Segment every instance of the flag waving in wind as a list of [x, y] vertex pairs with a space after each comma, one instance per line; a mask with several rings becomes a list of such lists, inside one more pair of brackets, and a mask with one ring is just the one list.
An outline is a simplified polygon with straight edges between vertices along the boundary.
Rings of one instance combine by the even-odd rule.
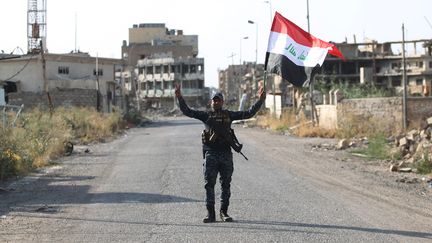
[[276, 11], [273, 22], [269, 39], [265, 62], [265, 68], [268, 72], [278, 74], [284, 79], [295, 85], [300, 87], [309, 83], [313, 68], [317, 66], [321, 66], [327, 54], [328, 53], [334, 56], [345, 59], [335, 45], [321, 40], [311, 35], [287, 19]]

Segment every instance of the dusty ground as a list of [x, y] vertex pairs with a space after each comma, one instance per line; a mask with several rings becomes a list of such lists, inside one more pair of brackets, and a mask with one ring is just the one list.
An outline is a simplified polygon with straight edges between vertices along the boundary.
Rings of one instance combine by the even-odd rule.
[[[244, 128], [240, 125], [236, 125], [237, 135], [241, 138], [248, 138], [248, 144], [244, 151], [249, 156], [254, 156], [268, 159], [267, 169], [278, 168], [299, 176], [322, 188], [323, 193], [329, 193], [328, 198], [341, 196], [352, 201], [361, 200], [384, 208], [389, 207], [391, 212], [397, 213], [399, 209], [403, 215], [409, 215], [412, 211], [412, 217], [428, 218], [432, 216], [431, 204], [432, 198], [432, 190], [426, 182], [425, 176], [412, 173], [404, 173], [390, 172], [388, 163], [381, 161], [371, 161], [351, 155], [347, 150], [326, 149], [338, 141], [332, 139], [310, 138], [297, 138], [279, 134], [258, 128]], [[139, 137], [144, 137], [151, 135], [144, 129], [136, 128], [130, 130], [115, 140], [107, 143], [76, 147], [72, 156], [59, 160], [56, 165], [46, 168], [23, 179], [2, 182], [0, 186], [8, 191], [0, 191], [0, 241], [3, 234], [8, 240], [19, 241], [37, 241], [42, 238], [27, 239], [32, 232], [46, 232], [47, 237], [52, 237], [47, 231], [50, 224], [54, 226], [62, 224], [61, 230], [75, 229], [80, 227], [74, 219], [85, 218], [86, 214], [81, 205], [88, 205], [86, 210], [90, 210], [94, 201], [110, 199], [96, 197], [96, 193], [103, 188], [109, 175], [114, 175], [112, 166], [118, 162], [116, 156], [124, 150], [124, 146]], [[45, 217], [39, 218], [41, 213], [50, 214], [56, 214], [55, 218]], [[251, 164], [244, 163], [242, 169], [248, 169]], [[62, 241], [64, 236], [59, 234], [56, 239]], [[48, 197], [51, 205], [44, 205]], [[354, 209], [364, 210], [358, 207], [353, 205]], [[11, 231], [16, 232], [12, 235], [8, 235]], [[260, 156], [259, 151], [266, 154]], [[335, 192], [341, 193], [334, 197]], [[164, 171], [168, 176], [170, 171]], [[424, 237], [430, 239], [430, 235]]]

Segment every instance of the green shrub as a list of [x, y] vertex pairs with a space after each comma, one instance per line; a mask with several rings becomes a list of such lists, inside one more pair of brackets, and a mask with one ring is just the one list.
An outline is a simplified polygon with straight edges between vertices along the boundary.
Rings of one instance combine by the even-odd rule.
[[371, 159], [388, 159], [391, 157], [389, 151], [389, 145], [388, 145], [385, 137], [383, 133], [379, 133], [369, 139], [369, 143], [367, 147], [368, 148], [353, 150], [353, 153], [357, 153], [362, 154], [366, 156]]
[[427, 174], [432, 173], [432, 161], [429, 154], [425, 153], [422, 159], [418, 160], [414, 165], [417, 170], [418, 173], [423, 174]]

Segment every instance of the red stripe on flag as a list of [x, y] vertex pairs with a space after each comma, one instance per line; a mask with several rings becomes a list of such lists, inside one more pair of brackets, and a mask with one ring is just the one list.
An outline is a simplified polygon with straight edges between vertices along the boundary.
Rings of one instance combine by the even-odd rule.
[[291, 38], [299, 44], [310, 47], [314, 47], [329, 48], [329, 54], [339, 57], [344, 59], [342, 53], [337, 49], [335, 45], [321, 40], [315, 37], [302, 29], [292, 22], [287, 19], [277, 12], [276, 11], [272, 25], [271, 31], [289, 35]]

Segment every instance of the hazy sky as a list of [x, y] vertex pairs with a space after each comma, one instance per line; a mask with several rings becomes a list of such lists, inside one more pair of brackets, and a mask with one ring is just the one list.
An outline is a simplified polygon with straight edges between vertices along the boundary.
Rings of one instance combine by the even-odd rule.
[[[206, 85], [217, 87], [217, 70], [226, 68], [230, 64], [240, 62], [240, 45], [241, 47], [241, 60], [246, 61], [255, 61], [256, 37], [258, 36], [258, 62], [263, 64], [270, 28], [270, 11], [277, 11], [307, 31], [306, 7], [307, 0], [271, 0], [270, 4], [262, 0], [127, 0], [117, 1], [95, 0], [47, 0], [47, 46], [50, 53], [65, 53], [75, 49], [75, 14], [77, 18], [77, 46], [79, 50], [103, 57], [120, 58], [122, 40], [128, 40], [128, 30], [133, 24], [146, 23], [165, 23], [169, 29], [182, 29], [186, 35], [199, 35], [199, 57], [205, 58], [205, 73]], [[405, 22], [406, 40], [415, 39], [432, 38], [432, 28], [426, 20], [432, 21], [432, 0], [309, 0], [311, 34], [326, 41], [342, 42], [347, 38], [351, 43], [355, 34], [358, 42], [363, 41], [364, 37], [375, 39], [380, 42], [398, 40], [402, 38], [401, 25]], [[8, 53], [18, 46], [27, 52], [27, 0], [0, 0], [0, 49]], [[248, 19], [258, 23], [258, 35], [256, 33], [256, 25], [248, 24]], [[242, 40], [246, 35], [250, 38]], [[234, 58], [229, 57], [234, 52]]]

